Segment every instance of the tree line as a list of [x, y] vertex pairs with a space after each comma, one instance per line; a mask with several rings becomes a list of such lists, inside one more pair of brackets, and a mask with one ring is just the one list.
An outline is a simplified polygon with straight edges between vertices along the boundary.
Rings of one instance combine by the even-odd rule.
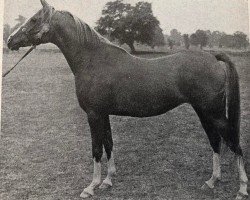
[[[153, 48], [156, 46], [162, 46], [167, 44], [171, 49], [175, 46], [185, 46], [185, 48], [189, 49], [190, 45], [199, 46], [201, 49], [206, 46], [211, 48], [216, 46], [218, 47], [241, 48], [246, 48], [249, 44], [247, 36], [245, 33], [238, 31], [231, 35], [220, 31], [198, 30], [192, 34], [182, 34], [177, 29], [173, 29], [170, 31], [170, 35], [164, 35], [157, 18], [153, 15], [152, 4], [147, 2], [138, 2], [133, 6], [128, 3], [124, 3], [123, 0], [117, 0], [106, 3], [102, 11], [102, 15], [98, 21], [97, 21], [95, 29], [100, 33], [112, 41], [115, 41], [121, 45], [126, 44], [131, 48], [131, 52], [135, 52], [135, 43], [139, 43], [148, 45]], [[6, 43], [10, 34], [26, 20], [23, 16], [20, 15], [16, 20], [17, 24], [13, 27], [7, 24], [4, 25], [4, 31], [3, 38]]]
[[242, 32], [238, 31], [237, 31], [233, 34], [232, 35], [224, 33], [225, 32], [215, 31], [211, 32], [210, 30], [198, 30], [194, 33], [189, 36], [189, 34], [183, 34], [183, 35], [175, 29], [174, 29], [170, 31], [170, 36], [168, 36], [167, 40], [170, 47], [172, 49], [173, 45], [180, 46], [182, 45], [189, 49], [190, 45], [197, 46], [199, 46], [202, 50], [202, 48], [207, 46], [211, 48], [216, 47], [222, 48], [223, 47], [232, 48], [236, 48], [238, 49], [243, 48], [245, 49], [249, 44], [249, 42], [246, 34]]
[[170, 31], [170, 35], [164, 35], [159, 22], [153, 14], [151, 3], [145, 2], [139, 2], [133, 6], [131, 4], [125, 3], [121, 0], [115, 0], [117, 1], [108, 2], [102, 11], [102, 17], [97, 22], [96, 30], [107, 37], [111, 40], [116, 40], [120, 44], [127, 44], [133, 53], [135, 50], [134, 43], [137, 42], [142, 44], [146, 44], [152, 47], [165, 45], [167, 43], [171, 50], [175, 46], [184, 46], [188, 49], [190, 45], [199, 46], [201, 49], [206, 46], [215, 47], [246, 48], [249, 44], [249, 42], [246, 34], [238, 31], [231, 35], [218, 31], [202, 30], [198, 30], [194, 33], [190, 35], [186, 34], [182, 34], [177, 29], [173, 29]]

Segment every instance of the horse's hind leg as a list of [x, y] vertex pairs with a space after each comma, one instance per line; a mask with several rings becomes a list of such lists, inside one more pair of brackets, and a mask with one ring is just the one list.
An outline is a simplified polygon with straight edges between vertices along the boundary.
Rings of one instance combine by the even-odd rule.
[[247, 186], [248, 180], [244, 166], [244, 164], [242, 156], [238, 155], [237, 156], [237, 164], [239, 173], [240, 183], [240, 189], [237, 195], [236, 199], [239, 200], [243, 199], [243, 198], [248, 196], [247, 190]]
[[195, 109], [195, 110], [199, 117], [202, 125], [207, 135], [213, 150], [213, 172], [211, 178], [207, 181], [205, 183], [202, 187], [204, 190], [207, 186], [212, 189], [217, 181], [221, 179], [221, 172], [220, 157], [220, 153], [221, 137], [218, 132], [218, 129], [214, 123], [213, 117], [208, 115], [199, 109]]
[[214, 119], [214, 123], [217, 128], [217, 129], [222, 137], [225, 141], [227, 145], [236, 156], [237, 158], [237, 165], [239, 174], [240, 184], [240, 189], [237, 195], [236, 199], [239, 200], [244, 199], [244, 197], [248, 196], [247, 190], [247, 186], [248, 180], [245, 169], [243, 160], [243, 156], [242, 149], [241, 149], [238, 136], [233, 134], [230, 130], [230, 128], [228, 120], [225, 115], [221, 115], [220, 117], [216, 116]]
[[110, 123], [108, 115], [105, 119], [105, 135], [103, 139], [103, 143], [105, 151], [107, 156], [108, 162], [108, 173], [106, 177], [102, 183], [99, 188], [104, 189], [111, 187], [112, 185], [111, 179], [114, 174], [115, 174], [116, 170], [114, 161], [113, 148], [113, 143], [111, 130]]
[[243, 199], [248, 196], [247, 190], [247, 186], [248, 180], [245, 169], [243, 160], [243, 156], [242, 149], [241, 149], [238, 136], [233, 134], [230, 130], [230, 128], [227, 117], [225, 116], [220, 117], [222, 118], [216, 118], [215, 121], [216, 126], [217, 126], [220, 133], [220, 134], [233, 153], [235, 153], [235, 154], [237, 158], [237, 165], [239, 174], [240, 184], [240, 189], [237, 195], [236, 199], [239, 200]]
[[235, 136], [229, 135], [232, 134], [229, 128], [229, 124], [224, 111], [221, 112], [219, 108], [218, 110], [213, 112], [209, 111], [205, 112], [198, 109], [195, 109], [207, 134], [211, 145], [214, 151], [214, 155], [213, 159], [214, 163], [213, 175], [212, 176], [206, 183], [210, 188], [213, 188], [215, 181], [219, 179], [220, 175], [220, 173], [217, 173], [216, 174], [216, 169], [220, 172], [220, 170], [219, 167], [216, 167], [219, 162], [219, 147], [220, 141], [219, 137], [221, 136], [232, 151], [236, 154], [237, 158], [237, 164], [239, 173], [240, 183], [240, 189], [236, 198], [238, 200], [242, 199], [246, 196], [248, 196], [247, 189], [247, 185], [248, 179], [245, 170], [242, 155], [242, 151], [238, 140]]

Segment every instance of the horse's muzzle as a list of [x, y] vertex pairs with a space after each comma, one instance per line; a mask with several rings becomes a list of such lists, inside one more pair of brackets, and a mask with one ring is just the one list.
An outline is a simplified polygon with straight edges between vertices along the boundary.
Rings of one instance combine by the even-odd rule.
[[10, 36], [7, 41], [7, 45], [10, 50], [17, 50], [15, 51], [19, 50], [20, 46], [19, 44], [14, 42], [13, 40], [13, 36]]

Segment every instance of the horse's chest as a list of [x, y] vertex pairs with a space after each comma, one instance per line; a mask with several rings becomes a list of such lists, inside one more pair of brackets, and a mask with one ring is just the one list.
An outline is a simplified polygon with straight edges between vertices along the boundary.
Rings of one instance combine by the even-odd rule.
[[88, 107], [90, 101], [88, 93], [89, 95], [91, 88], [91, 79], [87, 76], [83, 76], [82, 78], [76, 77], [75, 80], [75, 85], [77, 98], [80, 105], [82, 109], [84, 109], [86, 112], [86, 108]]
[[76, 91], [77, 96], [79, 104], [80, 104], [81, 108], [87, 112], [88, 110], [99, 109], [103, 110], [110, 106], [111, 102], [111, 97], [110, 99], [111, 94], [111, 90], [110, 86], [106, 80], [101, 78], [95, 77], [96, 78], [90, 77], [89, 77], [85, 75], [81, 78], [77, 78], [75, 79]]

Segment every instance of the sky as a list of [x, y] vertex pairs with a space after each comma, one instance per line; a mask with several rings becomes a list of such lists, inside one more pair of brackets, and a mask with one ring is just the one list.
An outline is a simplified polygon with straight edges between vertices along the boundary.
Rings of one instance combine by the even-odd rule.
[[[189, 34], [194, 32], [198, 29], [215, 31], [216, 30], [225, 32], [231, 34], [237, 31], [241, 31], [249, 35], [249, 29], [248, 4], [247, 0], [141, 0], [142, 1], [146, 1], [152, 3], [152, 8], [154, 14], [160, 22], [160, 26], [165, 34], [169, 34], [171, 29], [175, 28], [181, 32], [182, 34], [187, 33]], [[96, 22], [101, 16], [101, 11], [106, 3], [113, 0], [47, 0], [47, 2], [58, 10], [67, 10], [79, 17], [91, 26], [94, 27]], [[19, 14], [29, 18], [41, 8], [40, 0], [4, 0], [4, 23], [9, 23], [12, 27], [16, 23], [15, 20]], [[138, 0], [124, 0], [124, 2], [134, 4], [140, 0]]]

